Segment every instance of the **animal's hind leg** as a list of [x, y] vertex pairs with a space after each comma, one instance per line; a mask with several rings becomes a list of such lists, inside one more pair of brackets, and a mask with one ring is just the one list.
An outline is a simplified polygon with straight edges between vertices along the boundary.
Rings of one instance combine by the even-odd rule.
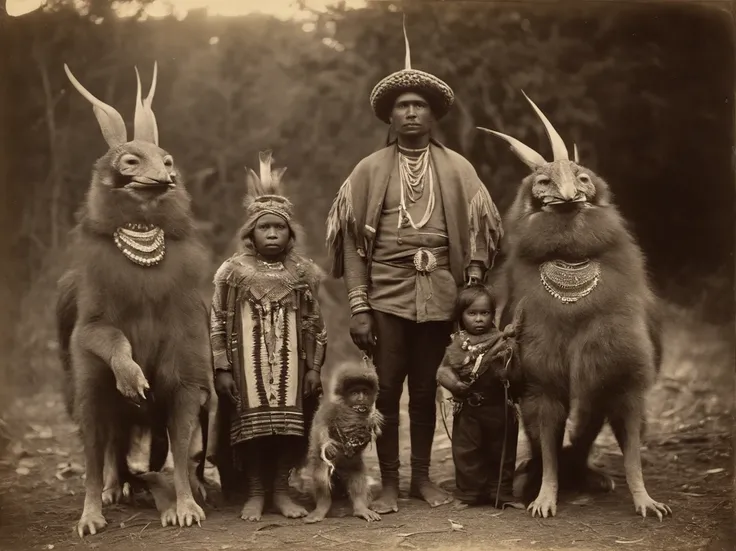
[[348, 492], [353, 506], [353, 516], [364, 519], [369, 522], [381, 520], [381, 516], [376, 512], [369, 508], [370, 494], [370, 489], [362, 457], [357, 459], [357, 464], [351, 466], [351, 470], [341, 471], [341, 478], [346, 479]]
[[579, 491], [602, 492], [612, 491], [616, 485], [610, 477], [588, 466], [588, 459], [594, 442], [601, 430], [605, 421], [605, 415], [602, 401], [596, 402], [590, 399], [579, 401], [577, 412], [577, 417], [570, 446], [563, 448], [560, 461], [560, 479], [562, 489], [571, 489]]
[[121, 452], [124, 448], [121, 447], [120, 432], [120, 427], [118, 427], [115, 434], [108, 434], [105, 450], [103, 474], [103, 478], [104, 482], [103, 486], [102, 499], [103, 505], [109, 505], [120, 502], [123, 498], [128, 499], [131, 494], [131, 490], [130, 485], [126, 480], [123, 484], [120, 477], [121, 469]]
[[556, 514], [558, 486], [558, 457], [561, 446], [567, 412], [565, 405], [554, 397], [542, 395], [524, 397], [521, 406], [525, 424], [535, 454], [541, 453], [542, 467], [542, 481], [540, 490], [536, 498], [528, 507], [533, 516], [539, 515], [545, 518]]
[[310, 459], [310, 463], [307, 468], [311, 473], [313, 481], [313, 494], [316, 505], [315, 509], [308, 514], [304, 519], [304, 523], [314, 523], [322, 521], [326, 516], [330, 509], [332, 502], [330, 482], [330, 475], [327, 463], [318, 458]]
[[653, 511], [661, 521], [664, 515], [671, 514], [671, 509], [665, 504], [654, 501], [649, 495], [645, 487], [643, 477], [640, 451], [641, 435], [641, 424], [644, 411], [644, 400], [643, 395], [636, 391], [626, 393], [622, 393], [621, 397], [610, 404], [609, 420], [614, 433], [623, 453], [627, 484], [632, 494], [636, 512], [645, 517], [648, 510]]
[[88, 357], [77, 358], [76, 368], [80, 371], [77, 392], [80, 430], [83, 443], [85, 459], [85, 496], [82, 516], [78, 523], [77, 530], [80, 537], [88, 533], [93, 535], [105, 527], [107, 523], [102, 513], [103, 469], [105, 451], [113, 429], [113, 412], [117, 396], [111, 395], [115, 391], [111, 373], [102, 366], [96, 364], [94, 360]]
[[[191, 385], [180, 384], [174, 393], [171, 399], [168, 424], [174, 467], [174, 484], [176, 495], [176, 517], [180, 526], [190, 526], [194, 523], [199, 524], [206, 518], [203, 510], [194, 499], [190, 479], [190, 459], [189, 454], [194, 431], [199, 422], [199, 411], [208, 391]], [[171, 515], [165, 514], [167, 518]]]

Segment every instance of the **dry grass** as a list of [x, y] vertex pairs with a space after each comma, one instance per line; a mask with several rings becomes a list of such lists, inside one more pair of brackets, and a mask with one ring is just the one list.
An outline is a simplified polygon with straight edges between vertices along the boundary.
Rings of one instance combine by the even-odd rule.
[[670, 425], [673, 430], [686, 422], [698, 422], [730, 413], [733, 407], [734, 389], [734, 367], [736, 363], [736, 346], [732, 324], [720, 325], [703, 321], [696, 309], [689, 309], [670, 304], [666, 306], [667, 320], [664, 330], [664, 351], [662, 367], [659, 379], [650, 397], [650, 416], [653, 420]]

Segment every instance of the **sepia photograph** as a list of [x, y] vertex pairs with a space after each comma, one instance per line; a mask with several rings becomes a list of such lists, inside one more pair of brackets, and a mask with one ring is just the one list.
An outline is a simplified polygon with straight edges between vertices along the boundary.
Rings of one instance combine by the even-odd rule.
[[168, 551], [370, 549], [556, 551], [729, 551], [736, 548], [736, 2], [731, 0], [0, 0], [0, 521], [0, 551], [95, 549]]

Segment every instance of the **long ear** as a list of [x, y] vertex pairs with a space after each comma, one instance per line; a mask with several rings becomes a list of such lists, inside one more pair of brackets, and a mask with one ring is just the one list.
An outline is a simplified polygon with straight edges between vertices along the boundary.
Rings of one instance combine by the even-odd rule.
[[576, 164], [578, 164], [580, 163], [579, 158], [579, 153], [576, 144], [573, 144], [573, 159]]
[[569, 160], [569, 155], [566, 147], [560, 135], [554, 128], [551, 123], [543, 113], [529, 97], [522, 91], [522, 93], [527, 100], [531, 105], [544, 125], [546, 132], [551, 143], [553, 154], [553, 161], [564, 160]]
[[137, 67], [135, 68], [137, 83], [136, 107], [134, 121], [134, 139], [151, 142], [158, 145], [159, 141], [158, 131], [156, 119], [152, 109], [152, 102], [155, 92], [157, 80], [157, 63], [155, 61], [152, 82], [147, 97], [141, 101], [141, 85], [140, 76]]
[[71, 72], [67, 64], [64, 64], [65, 71], [70, 81], [80, 94], [93, 105], [93, 111], [96, 117], [104, 138], [109, 147], [112, 148], [127, 142], [127, 131], [122, 116], [112, 107], [98, 99], [83, 87]]
[[478, 129], [500, 137], [506, 141], [511, 145], [511, 149], [530, 169], [534, 170], [540, 166], [546, 164], [545, 159], [537, 152], [511, 136], [482, 127], [477, 127]]

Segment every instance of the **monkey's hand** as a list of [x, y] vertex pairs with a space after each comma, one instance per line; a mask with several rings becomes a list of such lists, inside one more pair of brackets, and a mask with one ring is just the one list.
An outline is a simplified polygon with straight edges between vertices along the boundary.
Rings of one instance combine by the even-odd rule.
[[150, 386], [140, 366], [128, 356], [123, 358], [112, 358], [111, 367], [115, 376], [117, 389], [122, 395], [136, 403], [141, 399], [146, 400], [146, 391], [150, 390]]
[[335, 469], [333, 461], [337, 456], [337, 448], [333, 440], [330, 439], [322, 444], [320, 451], [320, 456], [323, 461], [328, 465], [329, 473], [330, 477]]

